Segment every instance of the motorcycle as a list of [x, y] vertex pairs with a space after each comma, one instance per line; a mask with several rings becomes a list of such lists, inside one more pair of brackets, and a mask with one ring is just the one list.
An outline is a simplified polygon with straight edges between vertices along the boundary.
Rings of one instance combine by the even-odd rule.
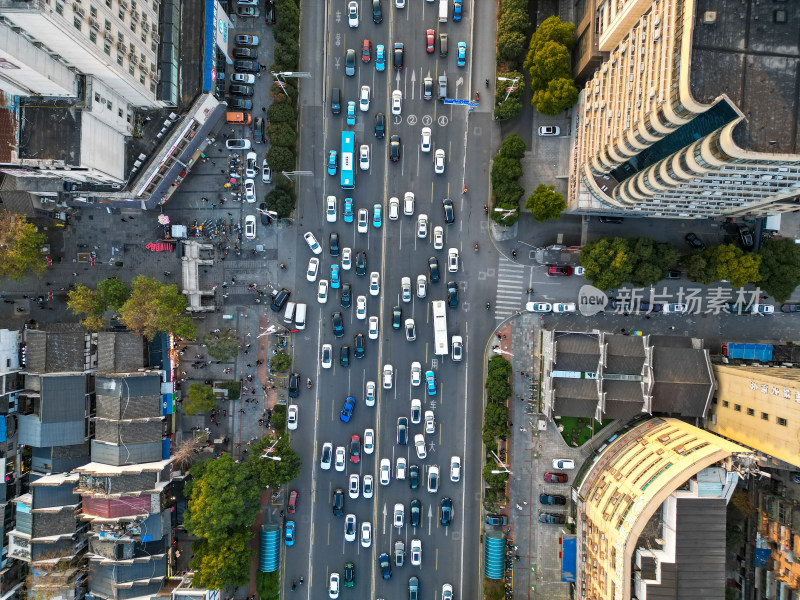
[[489, 210], [488, 205], [484, 205], [484, 210], [485, 214], [488, 214]]
[[309, 378], [307, 378], [307, 388], [310, 389], [311, 389], [313, 384], [312, 385], [312, 380]]
[[475, 243], [474, 246], [474, 251], [477, 252], [478, 252], [479, 248], [478, 243]]
[[486, 309], [487, 311], [490, 310], [491, 306], [490, 302], [487, 302], [486, 305]]
[[486, 79], [485, 82], [486, 89], [487, 88], [489, 87], [489, 79]]

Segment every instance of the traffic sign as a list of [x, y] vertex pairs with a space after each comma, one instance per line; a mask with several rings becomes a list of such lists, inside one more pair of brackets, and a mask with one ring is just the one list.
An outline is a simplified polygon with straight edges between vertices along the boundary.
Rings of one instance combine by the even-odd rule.
[[446, 104], [465, 105], [469, 105], [472, 103], [468, 100], [450, 99], [445, 99], [443, 103]]

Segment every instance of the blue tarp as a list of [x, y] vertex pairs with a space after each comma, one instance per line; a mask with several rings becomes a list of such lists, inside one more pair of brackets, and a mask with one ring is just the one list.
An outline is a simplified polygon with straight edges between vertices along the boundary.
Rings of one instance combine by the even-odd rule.
[[215, 82], [213, 73], [215, 60], [215, 32], [216, 0], [206, 0], [203, 47], [203, 93], [209, 93], [213, 91]]
[[0, 415], [0, 443], [3, 443], [7, 441], [7, 427], [6, 420], [4, 415]]
[[279, 569], [281, 526], [273, 524], [266, 524], [261, 527], [260, 539], [259, 568], [260, 572], [274, 572]]
[[491, 531], [486, 534], [485, 539], [485, 554], [484, 559], [485, 577], [497, 580], [504, 578], [504, 569], [506, 536], [500, 531]]
[[162, 438], [162, 459], [164, 460], [169, 459], [170, 455], [171, 442], [170, 438]]
[[769, 362], [772, 360], [773, 346], [768, 344], [731, 343], [727, 342], [724, 355], [730, 358], [740, 358], [750, 360], [757, 360], [763, 362]]
[[562, 582], [576, 582], [576, 571], [577, 567], [576, 560], [577, 539], [575, 535], [564, 535], [562, 539]]

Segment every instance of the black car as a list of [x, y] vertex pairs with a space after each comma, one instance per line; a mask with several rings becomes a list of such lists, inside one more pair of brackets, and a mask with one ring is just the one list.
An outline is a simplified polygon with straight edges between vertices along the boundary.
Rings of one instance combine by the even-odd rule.
[[381, 0], [373, 0], [373, 22], [379, 25], [382, 21], [382, 15]]
[[284, 288], [280, 290], [276, 290], [278, 289], [272, 291], [272, 298], [271, 309], [276, 312], [279, 312], [283, 308], [289, 297], [291, 293], [288, 289]]
[[356, 254], [355, 267], [355, 271], [357, 276], [364, 276], [366, 273], [367, 257], [365, 251], [358, 251]]
[[343, 581], [345, 587], [353, 587], [355, 580], [355, 568], [354, 563], [350, 562], [346, 562], [344, 566], [344, 574]]
[[703, 250], [707, 247], [700, 238], [695, 234], [690, 232], [686, 234], [685, 238], [686, 242], [694, 249]]
[[397, 445], [407, 445], [408, 439], [408, 417], [399, 417], [397, 420]]
[[409, 577], [408, 587], [409, 585], [409, 600], [418, 600], [419, 596], [419, 581], [416, 576]]
[[332, 507], [334, 516], [342, 516], [344, 507], [344, 491], [340, 488], [334, 490], [332, 498]]
[[557, 515], [545, 513], [541, 513], [538, 519], [540, 523], [555, 524], [564, 524], [566, 521], [564, 515]]
[[800, 312], [800, 303], [785, 303], [781, 305], [780, 310], [785, 313], [793, 313]]
[[272, 4], [268, 4], [266, 10], [266, 14], [265, 23], [268, 25], [274, 25], [276, 22], [276, 9]]
[[298, 373], [292, 373], [289, 379], [288, 392], [289, 397], [297, 398], [299, 394], [299, 387], [300, 377]]
[[341, 338], [344, 334], [342, 313], [339, 311], [337, 311], [331, 314], [331, 319], [334, 336], [337, 338]]
[[350, 353], [350, 349], [349, 345], [343, 345], [340, 350], [340, 365], [343, 367], [349, 367]]
[[339, 256], [339, 237], [337, 232], [331, 232], [329, 238], [329, 248], [331, 256]]
[[344, 308], [349, 308], [351, 305], [351, 283], [343, 283], [341, 289], [341, 306]]
[[235, 72], [256, 73], [260, 71], [260, 67], [258, 63], [254, 61], [250, 60], [236, 60], [233, 64]]
[[422, 505], [420, 499], [415, 499], [411, 501], [410, 508], [410, 524], [412, 527], [416, 527], [420, 526], [421, 520], [421, 515]]
[[402, 69], [404, 65], [404, 44], [399, 42], [394, 44], [393, 51], [393, 65], [395, 69]]
[[257, 49], [241, 47], [235, 47], [232, 52], [234, 58], [247, 59], [256, 60], [258, 57]]
[[599, 217], [598, 221], [602, 223], [613, 224], [621, 224], [625, 220], [621, 217], [608, 216]]
[[400, 160], [401, 156], [401, 143], [400, 136], [395, 134], [390, 137], [390, 159], [392, 162], [396, 162]]
[[499, 526], [503, 526], [507, 525], [508, 521], [506, 516], [502, 515], [492, 514], [487, 514], [485, 520], [486, 524], [490, 525]]
[[566, 500], [565, 496], [561, 495], [552, 495], [543, 493], [539, 495], [539, 502], [544, 505], [566, 505]]
[[261, 117], [255, 118], [255, 123], [253, 128], [254, 142], [257, 143], [264, 143], [265, 139], [265, 119]]
[[345, 76], [354, 76], [355, 74], [356, 55], [354, 49], [347, 49], [346, 53], [345, 62]]
[[393, 306], [392, 317], [392, 328], [395, 330], [400, 330], [402, 323], [402, 309], [399, 305], [394, 307]]
[[454, 208], [452, 200], [449, 198], [444, 198], [442, 201], [444, 217], [445, 224], [452, 224], [454, 221]]
[[259, 206], [259, 211], [261, 223], [263, 225], [271, 225], [271, 219], [267, 213], [266, 215], [267, 208], [265, 203], [261, 203]]
[[680, 279], [682, 275], [681, 270], [672, 269], [667, 271], [667, 279]]
[[441, 499], [440, 506], [440, 522], [442, 526], [449, 526], [451, 523], [454, 515], [453, 504], [452, 500], [448, 497], [446, 497]]
[[458, 286], [457, 282], [453, 281], [449, 281], [447, 285], [448, 290], [447, 293], [447, 300], [450, 307], [458, 307]]
[[408, 469], [408, 475], [409, 485], [411, 489], [417, 489], [419, 485], [419, 465], [411, 464]]
[[438, 282], [440, 278], [439, 273], [439, 268], [438, 259], [434, 256], [429, 258], [428, 268], [429, 266], [429, 279], [431, 283]]
[[231, 84], [228, 91], [230, 95], [244, 96], [248, 97], [253, 96], [254, 92], [254, 87], [247, 85]]
[[376, 114], [375, 121], [375, 134], [376, 138], [380, 139], [384, 138], [385, 132], [385, 115], [380, 112]]
[[363, 333], [359, 333], [354, 336], [354, 352], [355, 358], [360, 359], [365, 356], [365, 337]]
[[233, 109], [242, 110], [252, 110], [253, 106], [252, 100], [244, 98], [228, 98], [227, 101], [229, 108]]
[[392, 575], [389, 555], [386, 553], [384, 553], [379, 556], [379, 565], [381, 569], [383, 580], [390, 580]]
[[754, 244], [752, 232], [751, 233], [750, 229], [743, 225], [740, 225], [738, 229], [739, 236], [743, 247], [747, 248], [751, 248]]

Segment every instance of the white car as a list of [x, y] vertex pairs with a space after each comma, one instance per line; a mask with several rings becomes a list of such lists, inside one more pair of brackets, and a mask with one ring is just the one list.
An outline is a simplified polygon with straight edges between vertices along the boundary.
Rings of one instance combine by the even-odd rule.
[[451, 482], [459, 482], [461, 474], [461, 461], [460, 457], [456, 456], [452, 456], [450, 463], [450, 478]]
[[575, 276], [585, 276], [585, 268], [581, 266], [578, 266], [574, 267], [573, 272]]
[[360, 479], [358, 474], [351, 474], [349, 478], [348, 492], [350, 499], [358, 499], [360, 492]]
[[304, 234], [304, 239], [311, 250], [316, 256], [322, 253], [322, 249], [312, 232], [308, 232]]
[[255, 239], [256, 235], [256, 223], [255, 216], [251, 215], [247, 215], [245, 219], [245, 240], [251, 240]]
[[413, 318], [408, 318], [405, 322], [405, 333], [407, 341], [412, 342], [410, 341], [415, 341], [416, 337], [416, 333], [415, 322]]
[[341, 252], [342, 264], [342, 270], [351, 270], [352, 264], [352, 250], [348, 247], [344, 247]]
[[325, 279], [321, 279], [318, 283], [318, 301], [321, 305], [327, 303], [329, 286], [329, 282]]
[[348, 23], [351, 28], [356, 28], [359, 24], [359, 20], [358, 3], [354, 0], [348, 3]]
[[367, 522], [362, 522], [361, 527], [361, 532], [360, 543], [363, 548], [369, 548], [371, 545], [372, 539], [372, 532], [371, 523]]
[[417, 386], [421, 385], [421, 380], [422, 376], [421, 371], [421, 364], [416, 361], [411, 364], [411, 386]]
[[552, 466], [554, 469], [565, 470], [570, 470], [575, 468], [575, 464], [574, 460], [568, 459], [552, 459]]
[[444, 231], [442, 226], [435, 226], [433, 229], [433, 239], [434, 249], [439, 250], [443, 248], [443, 235]]
[[403, 204], [403, 212], [405, 216], [410, 216], [414, 214], [415, 202], [415, 195], [411, 192], [407, 192], [404, 197]]
[[436, 174], [443, 174], [445, 169], [445, 151], [440, 148], [435, 151], [434, 165]]
[[415, 434], [414, 442], [415, 450], [417, 455], [420, 460], [425, 459], [427, 456], [425, 439], [423, 434]]
[[538, 134], [541, 136], [558, 136], [560, 133], [560, 128], [557, 126], [550, 125], [548, 126], [540, 126], [538, 129]]
[[309, 259], [307, 271], [307, 280], [310, 282], [315, 282], [317, 278], [319, 269], [319, 258], [313, 257]]
[[396, 460], [395, 478], [398, 480], [403, 480], [406, 478], [407, 464], [405, 457], [398, 457]]
[[399, 200], [396, 196], [389, 199], [389, 220], [397, 220], [399, 217]]
[[364, 144], [360, 146], [359, 157], [359, 166], [362, 171], [368, 171], [370, 167], [370, 150], [368, 145]]
[[462, 360], [463, 356], [463, 340], [461, 336], [453, 335], [451, 344], [452, 348], [452, 360], [457, 362]]
[[385, 364], [383, 370], [383, 389], [391, 389], [393, 385], [393, 368], [391, 364]]
[[262, 183], [271, 183], [271, 169], [267, 161], [266, 156], [262, 161]]
[[378, 339], [379, 331], [379, 320], [377, 316], [370, 316], [368, 322], [368, 335], [369, 339], [373, 340]]
[[364, 432], [363, 441], [363, 450], [365, 454], [371, 454], [374, 452], [375, 436], [374, 430], [370, 428], [366, 428]]
[[434, 414], [432, 410], [426, 410], [424, 415], [425, 421], [425, 434], [435, 434], [435, 421]]
[[459, 264], [459, 251], [455, 248], [450, 248], [448, 252], [448, 272], [453, 273], [458, 272]]
[[358, 209], [357, 229], [359, 233], [368, 233], [368, 213], [367, 209]]
[[431, 465], [428, 470], [427, 485], [427, 491], [430, 493], [437, 493], [439, 485], [439, 467], [436, 465]]
[[326, 369], [330, 369], [332, 367], [333, 355], [332, 344], [323, 344], [321, 351], [321, 364], [322, 368]]
[[379, 480], [382, 485], [389, 485], [391, 478], [391, 463], [388, 457], [380, 460], [379, 475]]
[[356, 302], [356, 318], [360, 320], [366, 319], [367, 300], [365, 295], [358, 295]]
[[400, 115], [402, 111], [402, 92], [399, 90], [393, 90], [391, 97], [391, 113], [395, 115]]
[[432, 135], [430, 127], [423, 127], [421, 137], [421, 148], [420, 148], [422, 152], [430, 152], [432, 145]]
[[374, 406], [376, 401], [376, 383], [373, 381], [367, 381], [366, 386], [366, 395], [365, 402], [366, 406]]
[[298, 417], [299, 417], [297, 405], [292, 405], [288, 407], [287, 416], [287, 428], [290, 430], [296, 430], [298, 426]]
[[411, 289], [411, 278], [407, 276], [401, 277], [401, 298], [403, 302], [411, 302], [412, 298]]
[[338, 446], [335, 450], [334, 466], [336, 471], [341, 472], [345, 470], [346, 452], [344, 446]]
[[370, 99], [370, 89], [368, 85], [363, 85], [360, 90], [359, 103], [359, 107], [360, 111], [365, 112], [369, 111]]
[[337, 201], [336, 197], [331, 195], [326, 197], [326, 221], [330, 223], [335, 223], [337, 219]]
[[333, 600], [338, 599], [339, 595], [340, 576], [338, 572], [331, 572], [329, 579], [329, 590], [328, 588], [329, 597]]
[[247, 203], [253, 203], [256, 201], [255, 190], [255, 184], [253, 179], [245, 179], [244, 184], [246, 199]]
[[345, 516], [344, 533], [345, 541], [350, 542], [355, 541], [357, 526], [357, 522], [355, 514], [350, 513]]
[[[246, 156], [246, 160], [245, 177], [250, 178], [255, 178], [257, 174], [257, 154], [254, 152], [248, 152]], [[251, 77], [255, 77], [251, 75]]]
[[333, 447], [331, 442], [325, 442], [322, 448], [322, 452], [320, 462], [320, 468], [323, 470], [330, 470], [331, 466], [333, 451]]
[[663, 313], [684, 313], [688, 310], [688, 306], [684, 304], [665, 304], [663, 307]]
[[376, 296], [379, 295], [380, 289], [380, 276], [379, 272], [371, 272], [370, 277], [369, 291], [370, 295]]
[[373, 497], [374, 489], [374, 480], [372, 475], [363, 475], [362, 495], [364, 499], [370, 499]]
[[424, 274], [420, 274], [417, 278], [416, 287], [416, 293], [417, 297], [421, 299], [426, 297], [427, 293], [427, 278]]
[[395, 7], [398, 8], [404, 8], [405, 6], [405, 0], [395, 0]]
[[411, 558], [410, 558], [412, 566], [421, 566], [422, 547], [421, 540], [417, 539], [412, 539], [410, 546]]
[[418, 398], [411, 399], [411, 407], [410, 420], [412, 424], [419, 424], [421, 421], [422, 410], [421, 407], [421, 402]]
[[401, 503], [397, 503], [394, 505], [393, 518], [393, 526], [398, 529], [403, 527], [404, 521], [404, 505]]
[[576, 303], [557, 303], [552, 305], [552, 309], [554, 313], [572, 313], [576, 312]]
[[417, 221], [417, 237], [422, 239], [427, 237], [428, 233], [428, 218], [426, 214], [419, 214]]
[[445, 583], [442, 587], [441, 600], [453, 600], [453, 589], [451, 584]]
[[553, 308], [552, 304], [544, 302], [526, 302], [526, 310], [530, 312], [541, 313], [548, 313], [552, 312]]

